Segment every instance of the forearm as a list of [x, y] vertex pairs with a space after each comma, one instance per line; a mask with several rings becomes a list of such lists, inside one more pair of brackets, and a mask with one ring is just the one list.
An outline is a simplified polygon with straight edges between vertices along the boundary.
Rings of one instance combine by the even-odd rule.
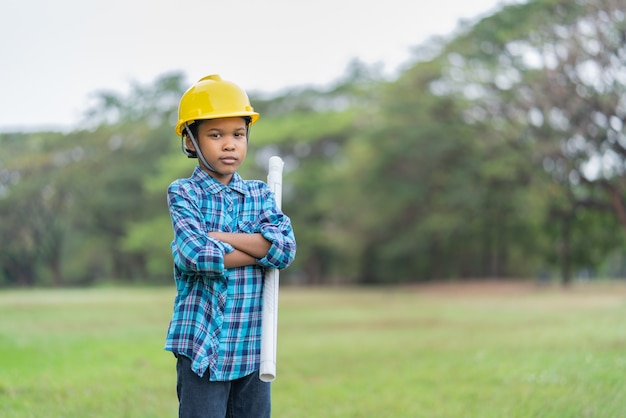
[[227, 268], [232, 268], [245, 266], [249, 265], [253, 265], [257, 264], [256, 259], [252, 256], [242, 251], [236, 249], [229, 253], [224, 255], [224, 266]]
[[[237, 250], [246, 254], [255, 259], [260, 259], [266, 256], [272, 244], [259, 233], [248, 234], [246, 233], [209, 232], [209, 236], [231, 245]], [[256, 263], [247, 263], [251, 265]]]

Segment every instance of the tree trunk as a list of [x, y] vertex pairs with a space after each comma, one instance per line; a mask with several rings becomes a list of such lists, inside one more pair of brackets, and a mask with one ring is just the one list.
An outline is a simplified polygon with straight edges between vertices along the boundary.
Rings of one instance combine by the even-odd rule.
[[561, 259], [561, 275], [562, 285], [566, 287], [570, 285], [572, 281], [572, 265], [571, 242], [571, 225], [572, 215], [566, 215], [563, 219], [561, 232], [562, 238], [560, 251]]

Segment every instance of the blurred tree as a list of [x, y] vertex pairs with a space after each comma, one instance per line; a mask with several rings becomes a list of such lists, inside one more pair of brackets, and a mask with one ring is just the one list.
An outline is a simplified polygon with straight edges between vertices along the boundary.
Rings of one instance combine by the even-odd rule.
[[528, 213], [521, 204], [527, 197], [531, 173], [525, 161], [527, 154], [490, 140], [487, 126], [467, 124], [464, 118], [465, 102], [452, 96], [438, 96], [431, 92], [430, 85], [441, 77], [441, 61], [421, 62], [405, 72], [399, 80], [389, 86], [379, 104], [380, 112], [364, 121], [360, 135], [352, 138], [345, 155], [351, 157], [343, 186], [354, 204], [342, 208], [342, 222], [354, 237], [353, 244], [359, 247], [358, 279], [364, 283], [397, 282], [462, 277], [500, 277], [532, 273], [533, 265], [521, 259], [534, 251], [522, 236], [537, 232], [531, 225], [537, 222], [537, 216], [527, 217]]
[[71, 148], [60, 149], [55, 146], [55, 142], [63, 140], [64, 134], [46, 132], [28, 135], [22, 134], [10, 134], [0, 136], [4, 157], [0, 161], [0, 228], [3, 239], [0, 260], [5, 279], [12, 284], [27, 286], [37, 283], [41, 276], [57, 285], [65, 284], [62, 269], [63, 245], [72, 228], [67, 215], [75, 202], [72, 190], [72, 164], [81, 159], [83, 154], [82, 149], [74, 144]]
[[127, 97], [110, 93], [101, 93], [97, 98], [96, 103], [87, 113], [85, 124], [91, 131], [78, 131], [67, 134], [45, 132], [33, 134], [5, 134], [0, 136], [3, 153], [0, 159], [0, 221], [3, 240], [0, 246], [0, 261], [5, 282], [24, 285], [41, 284], [89, 283], [104, 276], [120, 278], [146, 278], [149, 248], [130, 252], [123, 244], [133, 224], [165, 209], [164, 201], [153, 200], [143, 189], [144, 180], [156, 172], [158, 159], [172, 150], [175, 136], [170, 132], [178, 100], [183, 90], [182, 75], [170, 74], [157, 79], [153, 86], [143, 87], [135, 84]]
[[[549, 212], [553, 221], [561, 225], [558, 251], [562, 257], [562, 280], [567, 284], [572, 278], [572, 265], [584, 261], [573, 259], [574, 247], [587, 245], [586, 241], [573, 242], [572, 228], [580, 227], [577, 217], [579, 207], [602, 209], [612, 206], [617, 218], [626, 226], [624, 165], [626, 161], [624, 128], [626, 85], [623, 70], [625, 57], [626, 21], [621, 2], [609, 0], [589, 0], [572, 2], [565, 0], [537, 0], [505, 7], [502, 11], [484, 19], [448, 44], [444, 52], [449, 64], [446, 76], [433, 85], [439, 94], [461, 95], [474, 103], [467, 115], [471, 123], [489, 122], [492, 133], [519, 132], [508, 139], [514, 147], [532, 147], [532, 162], [550, 174], [555, 185], [563, 189]], [[591, 192], [589, 188], [601, 188], [605, 194]]]
[[162, 235], [167, 231], [162, 220], [162, 213], [168, 213], [164, 194], [157, 194], [149, 181], [160, 172], [160, 161], [175, 152], [179, 144], [172, 128], [176, 123], [178, 101], [185, 88], [182, 74], [171, 74], [159, 78], [149, 87], [134, 86], [127, 98], [116, 97], [113, 101], [110, 94], [100, 94], [100, 107], [96, 106], [87, 113], [101, 123], [93, 135], [100, 138], [100, 146], [110, 148], [101, 151], [109, 158], [100, 158], [93, 164], [101, 174], [98, 180], [103, 189], [96, 197], [89, 200], [89, 212], [93, 218], [91, 222], [91, 232], [106, 239], [108, 251], [112, 258], [112, 273], [114, 277], [165, 277], [164, 263], [159, 261], [160, 245], [167, 250], [168, 242]]
[[[283, 208], [292, 219], [299, 247], [296, 261], [283, 277], [312, 284], [338, 282], [381, 283], [479, 277], [528, 277], [559, 264], [565, 282], [579, 270], [597, 267], [622, 244], [623, 232], [614, 227], [619, 220], [626, 225], [624, 113], [624, 43], [626, 26], [619, 2], [607, 0], [538, 0], [506, 6], [493, 15], [465, 27], [448, 40], [440, 39], [419, 49], [416, 62], [392, 82], [384, 80], [378, 65], [368, 66], [355, 59], [340, 79], [325, 88], [294, 88], [270, 97], [251, 94], [252, 103], [262, 116], [251, 132], [248, 158], [241, 171], [244, 178], [266, 179], [268, 157], [279, 154], [285, 161]], [[0, 280], [4, 283], [28, 285], [92, 283], [101, 278], [160, 280], [171, 278], [170, 227], [165, 196], [167, 185], [176, 178], [188, 176], [196, 162], [183, 157], [173, 129], [178, 101], [187, 83], [180, 73], [159, 76], [152, 85], [131, 84], [128, 94], [97, 92], [85, 119], [84, 130], [68, 133], [0, 134]]]
[[265, 179], [267, 171], [267, 161], [271, 155], [280, 155], [286, 162], [284, 185], [283, 208], [291, 218], [298, 244], [298, 257], [287, 273], [286, 278], [300, 276], [302, 281], [309, 284], [326, 284], [344, 272], [345, 254], [349, 249], [342, 245], [341, 229], [334, 223], [334, 213], [340, 207], [349, 203], [344, 200], [345, 190], [338, 187], [341, 164], [346, 157], [343, 152], [346, 142], [359, 128], [356, 124], [375, 102], [375, 97], [380, 80], [377, 72], [356, 61], [349, 66], [348, 72], [351, 76], [340, 80], [325, 90], [306, 89], [289, 91], [284, 95], [262, 103], [259, 108], [267, 111], [254, 128], [251, 141], [256, 166], [251, 177]]

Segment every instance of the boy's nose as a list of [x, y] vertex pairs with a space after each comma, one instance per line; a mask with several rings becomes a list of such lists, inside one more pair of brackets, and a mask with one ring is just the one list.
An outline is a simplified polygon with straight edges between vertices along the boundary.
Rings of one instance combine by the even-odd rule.
[[233, 149], [235, 146], [235, 142], [234, 138], [228, 136], [224, 142], [223, 147], [225, 149]]

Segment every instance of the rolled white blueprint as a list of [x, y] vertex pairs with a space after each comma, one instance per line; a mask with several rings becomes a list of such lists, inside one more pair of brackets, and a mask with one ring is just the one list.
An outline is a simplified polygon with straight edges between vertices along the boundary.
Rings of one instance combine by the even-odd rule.
[[[270, 382], [276, 379], [276, 359], [277, 335], [279, 273], [279, 269], [267, 269], [265, 273], [263, 295], [262, 326], [260, 361], [260, 379], [265, 382]], [[282, 174], [284, 163], [280, 157], [276, 156], [272, 156], [269, 160], [269, 167], [267, 180], [267, 184], [273, 192], [276, 200], [276, 205], [280, 210], [282, 201]]]

